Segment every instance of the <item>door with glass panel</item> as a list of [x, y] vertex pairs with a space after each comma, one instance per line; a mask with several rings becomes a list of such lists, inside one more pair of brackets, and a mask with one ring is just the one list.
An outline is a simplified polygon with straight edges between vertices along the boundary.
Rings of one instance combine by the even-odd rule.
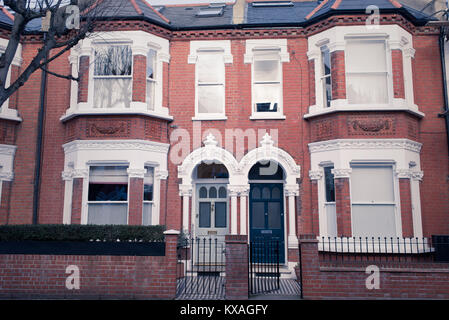
[[250, 186], [250, 200], [249, 204], [250, 216], [250, 238], [251, 242], [270, 241], [279, 241], [279, 262], [282, 263], [285, 261], [284, 256], [284, 231], [283, 184], [279, 183], [252, 183]]
[[227, 188], [227, 184], [198, 184], [197, 189], [196, 226], [196, 236], [200, 237], [209, 236], [213, 236], [219, 238], [220, 240], [224, 240], [224, 236], [228, 233], [228, 224], [229, 218], [228, 211]]

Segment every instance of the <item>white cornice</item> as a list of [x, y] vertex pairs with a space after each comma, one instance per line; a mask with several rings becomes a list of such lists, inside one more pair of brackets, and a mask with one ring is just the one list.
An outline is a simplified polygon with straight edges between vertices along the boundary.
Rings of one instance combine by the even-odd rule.
[[162, 153], [167, 154], [169, 148], [169, 144], [162, 143], [142, 140], [76, 140], [63, 145], [64, 151], [66, 154], [71, 152], [75, 152], [83, 150], [119, 150], [123, 151], [128, 150], [135, 150], [148, 151]]
[[337, 139], [326, 141], [311, 143], [309, 145], [309, 149], [311, 153], [327, 151], [347, 149], [401, 149], [419, 153], [423, 144], [407, 139]]

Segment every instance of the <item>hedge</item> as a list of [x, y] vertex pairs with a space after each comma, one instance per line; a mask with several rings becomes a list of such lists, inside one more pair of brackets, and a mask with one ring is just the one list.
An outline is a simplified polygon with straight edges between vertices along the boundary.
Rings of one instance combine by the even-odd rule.
[[164, 242], [164, 236], [165, 226], [139, 226], [117, 225], [56, 225], [58, 224], [46, 225], [6, 225], [0, 226], [0, 241], [82, 241], [98, 241], [115, 242], [119, 241], [152, 242]]

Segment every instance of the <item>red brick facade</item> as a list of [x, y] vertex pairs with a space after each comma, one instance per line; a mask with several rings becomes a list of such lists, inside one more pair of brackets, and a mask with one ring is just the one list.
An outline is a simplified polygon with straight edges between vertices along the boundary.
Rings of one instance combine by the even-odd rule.
[[[416, 27], [400, 16], [385, 16], [382, 24], [399, 24], [412, 33], [415, 56], [412, 60], [413, 74], [413, 90], [415, 103], [425, 116], [419, 117], [406, 111], [371, 111], [337, 112], [306, 119], [310, 106], [315, 105], [315, 65], [307, 57], [308, 37], [333, 26], [361, 24], [349, 16], [338, 16], [320, 22], [313, 28], [299, 28], [255, 30], [219, 30], [171, 32], [142, 22], [122, 24], [116, 20], [103, 28], [130, 30], [139, 29], [170, 40], [170, 62], [162, 62], [162, 106], [167, 108], [172, 120], [140, 114], [106, 115], [80, 115], [64, 121], [60, 121], [70, 104], [70, 82], [50, 75], [47, 82], [46, 109], [43, 131], [43, 146], [39, 206], [38, 211], [39, 223], [63, 223], [64, 183], [60, 175], [65, 169], [63, 144], [80, 140], [142, 140], [170, 144], [170, 135], [176, 127], [185, 129], [191, 137], [189, 142], [191, 151], [200, 146], [193, 143], [194, 125], [201, 124], [202, 142], [208, 129], [214, 129], [224, 137], [226, 129], [278, 131], [278, 147], [288, 153], [301, 168], [295, 218], [297, 235], [319, 233], [318, 194], [317, 185], [311, 182], [308, 174], [311, 167], [308, 143], [338, 139], [407, 139], [422, 143], [420, 161], [424, 177], [420, 185], [423, 232], [425, 236], [449, 233], [448, 153], [444, 121], [438, 117], [444, 104], [437, 31], [426, 27]], [[16, 145], [18, 149], [14, 159], [14, 181], [3, 184], [0, 223], [19, 224], [32, 222], [33, 202], [32, 198], [36, 156], [37, 118], [41, 73], [37, 71], [10, 101], [10, 107], [16, 107], [23, 121], [17, 125], [1, 119], [0, 140], [2, 144]], [[247, 40], [260, 38], [286, 38], [289, 62], [282, 62], [283, 114], [286, 119], [252, 120], [251, 64], [244, 61]], [[195, 116], [195, 64], [189, 64], [190, 40], [207, 40], [230, 40], [233, 62], [225, 64], [225, 99], [226, 121], [192, 121]], [[159, 222], [169, 229], [182, 229], [182, 199], [179, 194], [178, 164], [168, 161], [168, 179], [160, 179], [159, 198]], [[351, 208], [348, 179], [336, 179], [338, 235], [351, 236]], [[346, 99], [344, 50], [332, 52], [332, 99]], [[145, 75], [146, 57], [137, 54], [134, 58], [132, 101], [145, 102]], [[129, 204], [129, 224], [138, 224], [141, 219], [141, 180], [131, 178]], [[403, 53], [399, 50], [392, 51], [394, 98], [404, 98]], [[79, 79], [77, 96], [77, 102], [87, 102], [89, 83], [88, 71], [92, 64], [86, 55], [79, 58]], [[410, 192], [401, 181], [400, 196], [404, 237], [412, 235], [410, 199]], [[81, 223], [83, 179], [74, 178], [71, 205], [71, 223]], [[50, 65], [50, 70], [68, 74], [71, 69], [67, 53]], [[22, 69], [27, 65], [37, 49], [37, 44], [24, 40]], [[240, 230], [240, 198], [237, 196], [237, 230]], [[246, 140], [244, 153], [249, 152]], [[263, 135], [257, 135], [257, 142], [261, 140]], [[191, 198], [189, 208], [195, 205]], [[224, 140], [218, 142], [224, 146]]]

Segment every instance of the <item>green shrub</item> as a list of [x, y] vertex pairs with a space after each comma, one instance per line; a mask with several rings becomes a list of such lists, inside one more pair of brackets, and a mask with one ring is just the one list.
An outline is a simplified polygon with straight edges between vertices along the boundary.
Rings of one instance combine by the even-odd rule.
[[164, 236], [165, 226], [139, 226], [117, 225], [45, 225], [8, 225], [0, 226], [0, 241], [92, 241], [97, 241], [97, 240], [110, 242], [121, 241], [164, 242]]

